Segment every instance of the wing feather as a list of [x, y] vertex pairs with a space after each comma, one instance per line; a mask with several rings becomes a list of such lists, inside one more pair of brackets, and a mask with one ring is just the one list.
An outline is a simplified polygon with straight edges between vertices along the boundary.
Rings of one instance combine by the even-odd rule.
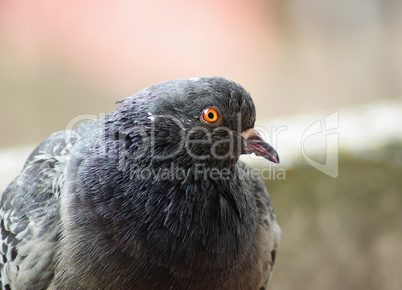
[[53, 275], [54, 265], [53, 256], [57, 248], [60, 230], [60, 212], [59, 214], [61, 188], [64, 181], [64, 166], [69, 157], [68, 147], [80, 136], [70, 131], [62, 131], [54, 134], [36, 147], [27, 160], [19, 176], [14, 179], [1, 196], [0, 221], [0, 278], [0, 289], [43, 289], [49, 285]]

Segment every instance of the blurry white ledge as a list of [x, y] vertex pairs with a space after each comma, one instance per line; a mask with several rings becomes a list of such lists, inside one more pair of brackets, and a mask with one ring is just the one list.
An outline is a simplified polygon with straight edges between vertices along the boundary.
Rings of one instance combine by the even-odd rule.
[[[398, 143], [402, 144], [402, 100], [380, 100], [368, 104], [332, 111], [301, 115], [258, 123], [256, 127], [270, 144], [277, 149], [281, 160], [280, 167], [287, 168], [301, 161], [309, 159], [321, 163], [327, 162], [328, 157], [336, 157], [341, 152], [362, 156], [367, 152], [380, 149], [389, 144]], [[18, 175], [31, 151], [35, 148], [35, 144], [19, 146], [0, 150], [0, 193], [2, 193], [8, 184]], [[259, 157], [253, 156], [242, 156], [241, 158], [252, 166], [265, 167], [269, 166], [270, 162]]]
[[18, 175], [22, 168], [26, 159], [27, 159], [29, 155], [36, 146], [32, 144], [33, 145], [18, 146], [9, 148], [5, 148], [0, 151], [0, 194], [2, 194], [5, 189], [12, 180]]

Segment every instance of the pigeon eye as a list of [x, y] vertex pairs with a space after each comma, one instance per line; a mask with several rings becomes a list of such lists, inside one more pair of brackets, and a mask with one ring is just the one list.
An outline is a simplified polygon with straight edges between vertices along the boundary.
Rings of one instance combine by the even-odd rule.
[[201, 118], [204, 122], [212, 124], [218, 122], [220, 119], [220, 113], [218, 109], [214, 107], [208, 107], [203, 110]]

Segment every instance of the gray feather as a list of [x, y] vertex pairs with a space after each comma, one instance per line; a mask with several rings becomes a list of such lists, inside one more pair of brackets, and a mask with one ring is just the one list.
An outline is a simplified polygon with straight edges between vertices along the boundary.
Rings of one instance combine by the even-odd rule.
[[[273, 153], [276, 158], [270, 159], [278, 162], [276, 151], [254, 133], [252, 141], [239, 132], [250, 132], [255, 122], [255, 107], [249, 94], [239, 85], [223, 78], [216, 77], [172, 81], [152, 86], [122, 101], [119, 108], [99, 119], [82, 123], [73, 130], [57, 132], [40, 144], [29, 156], [19, 176], [15, 178], [1, 196], [0, 223], [0, 280], [2, 289], [266, 289], [273, 269], [280, 238], [280, 231], [270, 199], [263, 182], [249, 167], [238, 161], [240, 154], [254, 152], [266, 158]], [[185, 172], [185, 179], [141, 178], [136, 172], [172, 169], [175, 165]], [[220, 127], [210, 125], [200, 119], [207, 105], [220, 109]], [[198, 177], [195, 167], [202, 164], [206, 169], [221, 169], [228, 173], [230, 178]], [[192, 142], [178, 148], [181, 132], [190, 132], [202, 142]], [[209, 141], [215, 142], [214, 152], [226, 158], [214, 158]], [[222, 142], [234, 134], [235, 141], [249, 142]], [[170, 156], [166, 159], [158, 159], [152, 154]], [[208, 159], [197, 159], [200, 154]], [[233, 149], [236, 154], [226, 154]], [[224, 127], [229, 130], [214, 130]]]
[[0, 216], [1, 220], [0, 237], [2, 261], [0, 268], [1, 283], [2, 289], [44, 289], [49, 285], [54, 274], [54, 256], [59, 241], [60, 227], [60, 195], [64, 180], [64, 173], [65, 165], [71, 156], [67, 148], [73, 145], [79, 136], [75, 132], [65, 131], [56, 133], [37, 146], [28, 158], [19, 176], [14, 179], [1, 196], [1, 203]]

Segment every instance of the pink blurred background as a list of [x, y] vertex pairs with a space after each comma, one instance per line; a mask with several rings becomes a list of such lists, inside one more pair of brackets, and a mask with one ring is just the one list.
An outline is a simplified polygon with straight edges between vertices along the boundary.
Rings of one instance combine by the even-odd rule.
[[40, 141], [54, 131], [63, 129], [70, 119], [78, 114], [108, 112], [114, 108], [114, 102], [134, 93], [146, 86], [169, 79], [220, 75], [237, 81], [251, 93], [256, 103], [259, 120], [321, 110], [331, 110], [380, 98], [398, 98], [402, 92], [402, 72], [401, 1], [327, 1], [323, 3], [311, 0], [265, 1], [228, 0], [216, 1], [113, 1], [50, 1], [46, 0], [30, 1], [2, 0], [0, 4], [0, 102], [2, 112], [0, 122], [1, 136], [0, 147]]
[[324, 109], [333, 109], [378, 98], [393, 98], [401, 96], [402, 89], [401, 74], [401, 4], [397, 1], [361, 1], [347, 2], [328, 1], [324, 4], [312, 0], [262, 1], [230, 0], [216, 1], [113, 1], [50, 1], [46, 0], [28, 1], [2, 0], [0, 4], [0, 52], [1, 146], [40, 141], [54, 131], [62, 129], [77, 114], [109, 111], [114, 108], [114, 102], [156, 82], [178, 78], [221, 75], [239, 82], [251, 93], [256, 102], [259, 120]]
[[[321, 117], [339, 111], [339, 145], [361, 149], [365, 142], [379, 145], [369, 154], [364, 155], [370, 162], [353, 164], [350, 169], [344, 159], [337, 179], [322, 178], [321, 173], [310, 174], [312, 167], [300, 167], [271, 193], [283, 231], [283, 240], [271, 289], [399, 289], [402, 254], [400, 244], [402, 235], [399, 215], [395, 215], [400, 195], [400, 147], [395, 147], [398, 154], [379, 165], [372, 162], [387, 155], [383, 145], [400, 139], [399, 130], [390, 130], [399, 125], [402, 97], [402, 0], [319, 1], [315, 0], [242, 0], [104, 1], [0, 0], [0, 192], [19, 171], [32, 148], [55, 131], [63, 130], [74, 117], [83, 114], [97, 115], [114, 110], [116, 102], [151, 84], [170, 79], [220, 75], [240, 83], [251, 93], [257, 107], [257, 123], [294, 119], [287, 128], [289, 134], [300, 125], [298, 114]], [[297, 153], [301, 156], [300, 141], [289, 135], [289, 145], [296, 144]], [[291, 159], [290, 155], [280, 153], [282, 160]], [[307, 119], [312, 125], [317, 119]], [[354, 141], [348, 143], [348, 135]]]
[[195, 75], [225, 74], [231, 72], [234, 78], [246, 75], [245, 71], [272, 65], [274, 44], [275, 17], [271, 7], [263, 1], [257, 1], [250, 5], [245, 1], [148, 1], [116, 1], [112, 4], [108, 1], [76, 1], [62, 2], [41, 0], [34, 2], [2, 1], [1, 10], [2, 38], [5, 42], [6, 52], [11, 53], [25, 65], [34, 65], [56, 59], [62, 64], [78, 71], [87, 79], [112, 91], [128, 93], [145, 85], [162, 80]]

